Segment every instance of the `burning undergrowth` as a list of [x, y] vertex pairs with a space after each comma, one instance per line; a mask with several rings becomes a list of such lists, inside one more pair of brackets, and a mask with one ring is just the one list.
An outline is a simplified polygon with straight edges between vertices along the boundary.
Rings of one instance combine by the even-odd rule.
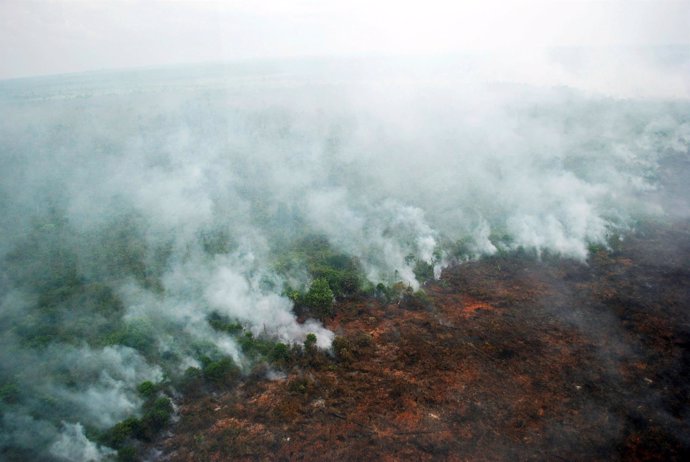
[[597, 249], [586, 263], [556, 259], [539, 260], [525, 256], [496, 256], [445, 270], [442, 279], [424, 286], [424, 296], [410, 294], [394, 302], [369, 297], [343, 302], [326, 325], [338, 334], [333, 343], [333, 356], [314, 353], [291, 362], [284, 376], [271, 381], [258, 377], [208, 395], [181, 401], [181, 419], [170, 436], [157, 443], [165, 460], [279, 460], [303, 458], [309, 460], [545, 460], [685, 460], [690, 450], [688, 418], [688, 293], [690, 274], [683, 262], [690, 257], [690, 241], [686, 221], [668, 229], [650, 228], [624, 241], [616, 250]]
[[[440, 384], [459, 393], [474, 380], [505, 384], [500, 374], [534, 388], [530, 361], [558, 366], [539, 382], [551, 406], [576, 360], [601, 362], [596, 376], [572, 378], [582, 388], [602, 377], [624, 390], [619, 363], [640, 356], [621, 330], [607, 331], [620, 314], [614, 300], [634, 292], [636, 269], [598, 290], [589, 278], [599, 255], [608, 255], [647, 224], [687, 219], [687, 182], [680, 181], [690, 142], [688, 103], [684, 100], [614, 99], [563, 88], [404, 80], [382, 89], [380, 78], [312, 76], [296, 63], [289, 69], [268, 69], [237, 80], [237, 69], [220, 69], [214, 78], [200, 80], [186, 69], [113, 74], [101, 79], [88, 75], [2, 82], [0, 137], [0, 252], [2, 259], [0, 286], [0, 453], [4, 459], [87, 460], [140, 457], [179, 416], [178, 432], [189, 427], [189, 399], [237, 398], [210, 435], [226, 432], [247, 447], [231, 453], [250, 456], [268, 448], [287, 450], [288, 427], [304, 421], [306, 405], [337, 423], [363, 442], [374, 435], [423, 447], [452, 455], [455, 445], [443, 449], [445, 437], [471, 431], [460, 423], [487, 418], [483, 406], [508, 419], [507, 402], [489, 400], [490, 387], [468, 402], [436, 392]], [[586, 417], [612, 423], [598, 437], [603, 447], [628, 428], [622, 414], [600, 406], [613, 395], [603, 394], [563, 421], [556, 407], [547, 429], [556, 440]], [[511, 434], [523, 437], [531, 422], [523, 416]], [[573, 300], [608, 310], [571, 310]], [[359, 397], [369, 392], [399, 414]], [[192, 447], [214, 456], [203, 435]], [[458, 282], [470, 268], [480, 268], [481, 276]], [[482, 335], [516, 340], [514, 348], [494, 337], [485, 346]], [[514, 359], [526, 361], [503, 371], [496, 365]], [[577, 268], [567, 279], [552, 276], [563, 268]], [[373, 411], [370, 419], [347, 412], [349, 408]], [[423, 441], [406, 437], [420, 431], [429, 437]], [[506, 275], [524, 263], [529, 272]], [[488, 449], [487, 440], [474, 443], [477, 451]], [[513, 440], [496, 443], [508, 452]], [[591, 343], [606, 336], [611, 346]]]

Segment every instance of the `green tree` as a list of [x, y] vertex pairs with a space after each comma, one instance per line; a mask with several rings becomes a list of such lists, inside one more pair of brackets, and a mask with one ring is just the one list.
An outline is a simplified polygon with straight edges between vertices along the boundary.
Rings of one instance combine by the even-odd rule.
[[328, 281], [324, 278], [318, 278], [313, 281], [309, 290], [304, 297], [304, 304], [311, 309], [313, 313], [320, 317], [325, 317], [331, 315], [334, 298], [334, 294], [329, 285]]
[[304, 346], [307, 351], [315, 350], [315, 346], [317, 342], [317, 338], [315, 334], [311, 333], [308, 333], [304, 342]]

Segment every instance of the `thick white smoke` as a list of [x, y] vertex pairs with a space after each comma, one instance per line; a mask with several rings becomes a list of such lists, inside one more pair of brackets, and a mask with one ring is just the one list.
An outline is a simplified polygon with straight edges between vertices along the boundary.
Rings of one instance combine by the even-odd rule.
[[88, 439], [84, 434], [83, 427], [79, 424], [65, 424], [63, 430], [57, 439], [50, 447], [50, 453], [60, 460], [71, 461], [98, 462], [109, 456], [114, 456], [116, 451], [106, 448], [100, 447]]
[[[658, 164], [669, 155], [687, 156], [690, 139], [690, 105], [681, 99], [620, 99], [567, 87], [469, 80], [461, 65], [426, 73], [393, 62], [365, 72], [361, 62], [320, 67], [312, 63], [246, 69], [227, 67], [72, 76], [0, 83], [0, 251], [15, 270], [4, 270], [0, 281], [3, 375], [61, 403], [51, 419], [65, 422], [62, 427], [33, 417], [29, 409], [41, 409], [41, 401], [15, 403], [3, 414], [4, 446], [32, 447], [26, 428], [45, 429], [43, 445], [54, 458], [94, 461], [108, 452], [86, 439], [81, 425], [102, 429], [135, 412], [141, 403], [134, 387], [143, 380], [160, 381], [163, 373], [133, 348], [112, 345], [123, 338], [152, 357], [175, 357], [180, 370], [197, 364], [194, 354], [210, 346], [242, 363], [245, 359], [233, 338], [211, 329], [207, 320], [212, 312], [240, 322], [255, 335], [267, 334], [285, 342], [302, 342], [308, 333], [316, 333], [319, 347], [328, 348], [334, 335], [316, 321], [298, 322], [289, 299], [282, 294], [285, 283], [309, 283], [305, 268], [285, 275], [276, 270], [276, 258], [298, 239], [320, 233], [338, 251], [357, 258], [371, 283], [401, 281], [416, 289], [415, 262], [432, 264], [436, 277], [447, 263], [520, 248], [585, 260], [589, 243], [605, 244], [610, 234], [632, 228], [639, 217], [664, 217], [666, 203], [656, 200]], [[26, 315], [32, 305], [48, 309], [55, 320], [80, 332], [107, 328], [106, 319], [117, 318], [120, 336], [99, 346], [48, 342], [38, 334], [19, 341], [17, 326], [37, 327]], [[58, 304], [49, 281], [56, 272], [85, 284], [92, 299], [68, 298]], [[76, 385], [66, 386], [50, 376], [76, 376]], [[21, 364], [34, 364], [43, 374], [20, 370]], [[92, 311], [93, 299], [110, 311]]]

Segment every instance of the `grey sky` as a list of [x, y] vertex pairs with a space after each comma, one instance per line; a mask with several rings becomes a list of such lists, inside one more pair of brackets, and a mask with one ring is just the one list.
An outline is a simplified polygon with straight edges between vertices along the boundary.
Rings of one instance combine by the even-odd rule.
[[356, 55], [380, 53], [439, 53], [468, 50], [501, 49], [522, 50], [541, 46], [568, 45], [596, 46], [690, 44], [690, 1], [528, 1], [520, 0], [458, 2], [445, 0], [406, 1], [402, 0], [368, 0], [171, 1], [57, 0], [32, 1], [0, 0], [0, 78], [102, 69], [251, 58]]

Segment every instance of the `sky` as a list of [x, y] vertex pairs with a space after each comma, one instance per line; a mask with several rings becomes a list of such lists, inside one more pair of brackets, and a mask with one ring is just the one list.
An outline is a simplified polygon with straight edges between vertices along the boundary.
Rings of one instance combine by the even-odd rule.
[[558, 46], [592, 46], [596, 47], [674, 45], [690, 45], [690, 0], [599, 1], [577, 0], [526, 1], [522, 0], [491, 1], [403, 0], [341, 0], [189, 1], [161, 0], [155, 1], [97, 0], [0, 0], [0, 79], [82, 71], [245, 59], [320, 56], [355, 56], [385, 54], [436, 54], [493, 50], [522, 51], [535, 48]]

